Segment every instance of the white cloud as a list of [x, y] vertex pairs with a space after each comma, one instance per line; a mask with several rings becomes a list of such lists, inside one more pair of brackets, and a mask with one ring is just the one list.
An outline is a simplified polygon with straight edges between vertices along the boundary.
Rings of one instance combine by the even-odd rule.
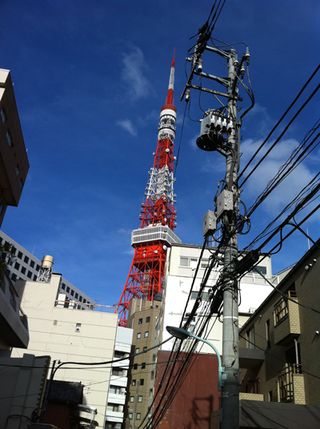
[[254, 136], [265, 136], [271, 129], [274, 124], [274, 120], [269, 114], [266, 108], [258, 103], [256, 103], [252, 110], [249, 112], [244, 121], [242, 129], [244, 131], [250, 130], [250, 133], [254, 132]]
[[126, 131], [132, 136], [136, 136], [137, 135], [137, 131], [132, 123], [133, 122], [129, 119], [123, 119], [125, 120], [121, 120], [117, 121], [117, 125], [124, 129]]
[[143, 98], [148, 96], [151, 91], [151, 85], [145, 74], [147, 68], [142, 50], [138, 47], [133, 47], [129, 53], [124, 54], [122, 59], [123, 67], [121, 75], [129, 91], [129, 94], [135, 99]]
[[[299, 144], [297, 140], [293, 139], [288, 139], [279, 142], [266, 158], [253, 173], [244, 186], [243, 197], [255, 197], [263, 191], [268, 183], [276, 174], [283, 163], [287, 160], [291, 153]], [[300, 164], [285, 180], [272, 191], [263, 204], [263, 208], [268, 212], [274, 214], [282, 208], [297, 195], [297, 194], [312, 178], [313, 174], [309, 167], [305, 164]], [[260, 145], [262, 141], [258, 140], [247, 139], [241, 144], [242, 153], [241, 164], [244, 166], [251, 156]], [[271, 141], [251, 164], [251, 165], [245, 173], [244, 178], [248, 174], [268, 148], [272, 143]]]

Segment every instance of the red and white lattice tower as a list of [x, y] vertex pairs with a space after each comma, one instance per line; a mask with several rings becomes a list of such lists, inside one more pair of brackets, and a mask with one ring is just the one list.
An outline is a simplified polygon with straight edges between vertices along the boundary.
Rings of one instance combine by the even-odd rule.
[[168, 247], [173, 243], [179, 243], [180, 239], [174, 234], [176, 213], [174, 205], [175, 197], [173, 186], [174, 182], [174, 147], [176, 115], [176, 108], [173, 101], [174, 83], [175, 61], [174, 56], [171, 63], [169, 85], [166, 100], [161, 110], [157, 144], [153, 165], [149, 172], [149, 178], [145, 192], [146, 198], [142, 205], [140, 217], [140, 228], [132, 231], [132, 245], [134, 249], [134, 254], [127, 279], [117, 307], [119, 315], [119, 323], [122, 327], [127, 325], [128, 309], [133, 298], [145, 299], [151, 301], [155, 299], [161, 299], [165, 270], [166, 255]]

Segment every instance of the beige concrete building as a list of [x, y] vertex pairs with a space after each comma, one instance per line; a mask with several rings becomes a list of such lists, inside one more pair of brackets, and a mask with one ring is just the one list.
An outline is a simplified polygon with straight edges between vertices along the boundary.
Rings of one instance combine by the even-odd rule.
[[3, 220], [7, 206], [17, 206], [18, 204], [29, 168], [29, 164], [23, 137], [16, 103], [10, 71], [4, 69], [0, 69], [0, 227]]
[[[21, 306], [28, 318], [30, 340], [28, 351], [36, 356], [49, 355], [52, 361], [71, 362], [100, 362], [113, 360], [115, 339], [117, 330], [117, 314], [89, 310], [73, 311], [61, 305], [61, 293], [59, 294], [61, 279], [61, 275], [53, 273], [49, 282], [38, 282], [17, 280], [16, 285], [19, 295], [22, 296]], [[72, 364], [63, 366], [56, 372], [55, 379], [71, 382], [81, 382], [84, 386], [84, 399], [83, 404], [98, 412], [95, 415], [95, 427], [104, 429], [106, 412], [108, 390], [111, 374], [111, 366], [79, 366]], [[25, 351], [19, 348], [13, 348], [12, 357], [20, 357]]]
[[277, 287], [255, 312], [242, 328], [240, 332], [241, 339], [240, 364], [242, 373], [241, 398], [246, 399], [258, 399], [266, 401], [285, 402], [312, 405], [320, 403], [320, 391], [319, 387], [320, 373], [320, 290], [319, 286], [320, 268], [320, 241], [318, 241], [286, 275], [281, 281]]

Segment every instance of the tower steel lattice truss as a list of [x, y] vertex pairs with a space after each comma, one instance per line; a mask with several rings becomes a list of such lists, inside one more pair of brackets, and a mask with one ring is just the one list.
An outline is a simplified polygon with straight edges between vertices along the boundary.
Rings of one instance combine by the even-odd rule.
[[174, 233], [176, 215], [175, 206], [175, 196], [173, 187], [174, 181], [174, 144], [176, 125], [176, 108], [173, 101], [174, 87], [175, 60], [174, 56], [171, 63], [168, 91], [165, 103], [161, 109], [157, 145], [154, 155], [153, 165], [149, 172], [149, 177], [145, 193], [145, 201], [141, 204], [140, 223], [140, 228], [132, 231], [132, 245], [134, 249], [134, 254], [124, 288], [117, 306], [121, 326], [127, 326], [128, 309], [133, 298], [145, 299], [150, 301], [160, 298], [162, 294], [167, 250], [172, 243], [180, 241]]

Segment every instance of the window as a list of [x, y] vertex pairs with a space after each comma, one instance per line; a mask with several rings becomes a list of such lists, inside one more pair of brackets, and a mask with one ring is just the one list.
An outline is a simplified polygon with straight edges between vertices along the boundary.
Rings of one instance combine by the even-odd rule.
[[143, 323], [143, 319], [141, 317], [140, 319], [139, 317], [138, 322], [139, 325]]
[[71, 292], [70, 291], [70, 287], [67, 287], [66, 290], [67, 293]]
[[136, 386], [136, 379], [132, 379], [131, 385], [134, 386]]
[[24, 260], [24, 262], [29, 263], [29, 257], [25, 255]]
[[12, 273], [11, 276], [11, 278], [14, 282], [17, 278], [16, 274]]
[[40, 269], [40, 267], [37, 263], [36, 270], [39, 271]]
[[142, 402], [143, 400], [143, 396], [142, 395], [138, 395], [138, 402]]
[[287, 299], [283, 298], [281, 298], [275, 306], [274, 309], [274, 320], [275, 326], [280, 323], [283, 319], [287, 317], [288, 313], [288, 304]]
[[140, 348], [137, 347], [135, 350], [135, 353], [139, 353], [140, 352]]
[[147, 316], [146, 319], [146, 323], [149, 323], [150, 321], [150, 316]]
[[203, 269], [207, 267], [208, 265], [208, 260], [204, 259], [203, 259], [201, 263], [201, 268], [203, 268]]
[[129, 420], [132, 420], [133, 418], [133, 413], [131, 412], [129, 412], [128, 415]]
[[146, 363], [144, 362], [142, 363], [141, 364], [141, 369], [145, 369], [146, 367]]
[[133, 366], [133, 369], [136, 370], [138, 369], [138, 365], [136, 362]]
[[141, 418], [141, 413], [136, 413], [136, 420], [140, 420]]
[[78, 293], [75, 293], [75, 299], [78, 299], [79, 296]]
[[83, 299], [81, 295], [79, 298], [80, 303], [81, 302], [82, 302]]
[[246, 348], [253, 349], [254, 347], [254, 332], [253, 328], [251, 328], [246, 331]]
[[270, 345], [270, 319], [268, 319], [265, 323], [265, 328], [266, 336], [267, 346], [269, 349]]
[[63, 282], [61, 287], [63, 291], [64, 289], [65, 291], [65, 284]]
[[138, 332], [137, 335], [137, 339], [140, 339], [141, 337], [141, 332]]
[[153, 354], [152, 357], [153, 363], [157, 362], [156, 361], [156, 354]]
[[30, 267], [33, 268], [34, 268], [35, 264], [35, 263], [32, 259], [30, 262]]
[[130, 402], [134, 402], [134, 396], [130, 396]]
[[147, 346], [144, 346], [143, 349], [144, 352], [147, 351]]
[[155, 375], [155, 372], [153, 371], [151, 371], [151, 380], [153, 380]]
[[191, 294], [190, 298], [192, 299], [190, 300], [196, 300], [198, 296], [198, 291], [192, 291]]
[[144, 379], [140, 379], [139, 381], [139, 385], [142, 386], [144, 385]]
[[82, 323], [76, 323], [75, 332], [80, 332], [81, 324]]
[[12, 147], [13, 145], [12, 139], [10, 134], [7, 130], [5, 137], [5, 141], [8, 146]]
[[36, 281], [37, 279], [37, 275], [33, 275], [33, 281]]
[[4, 109], [1, 108], [0, 111], [0, 119], [2, 123], [5, 123], [6, 121], [6, 115]]
[[23, 254], [21, 253], [23, 252], [19, 251], [17, 256], [18, 256], [19, 259], [22, 259]]
[[15, 269], [18, 270], [20, 269], [20, 265], [17, 261], [14, 266]]
[[184, 267], [188, 267], [189, 265], [189, 258], [187, 257], [182, 257], [181, 255], [180, 260], [180, 266]]
[[195, 269], [197, 266], [198, 261], [197, 258], [190, 258], [190, 268], [191, 268]]
[[264, 266], [258, 266], [260, 265], [256, 266], [254, 271], [255, 271], [264, 275], [268, 274], [267, 273], [267, 268]]
[[32, 277], [32, 272], [30, 271], [28, 271], [27, 276], [30, 280]]
[[23, 267], [22, 266], [21, 271], [24, 275], [26, 273], [26, 269], [27, 268]]
[[149, 335], [149, 331], [145, 331], [144, 336], [146, 339]]
[[71, 294], [70, 292], [71, 296], [74, 296], [74, 290], [71, 290]]

